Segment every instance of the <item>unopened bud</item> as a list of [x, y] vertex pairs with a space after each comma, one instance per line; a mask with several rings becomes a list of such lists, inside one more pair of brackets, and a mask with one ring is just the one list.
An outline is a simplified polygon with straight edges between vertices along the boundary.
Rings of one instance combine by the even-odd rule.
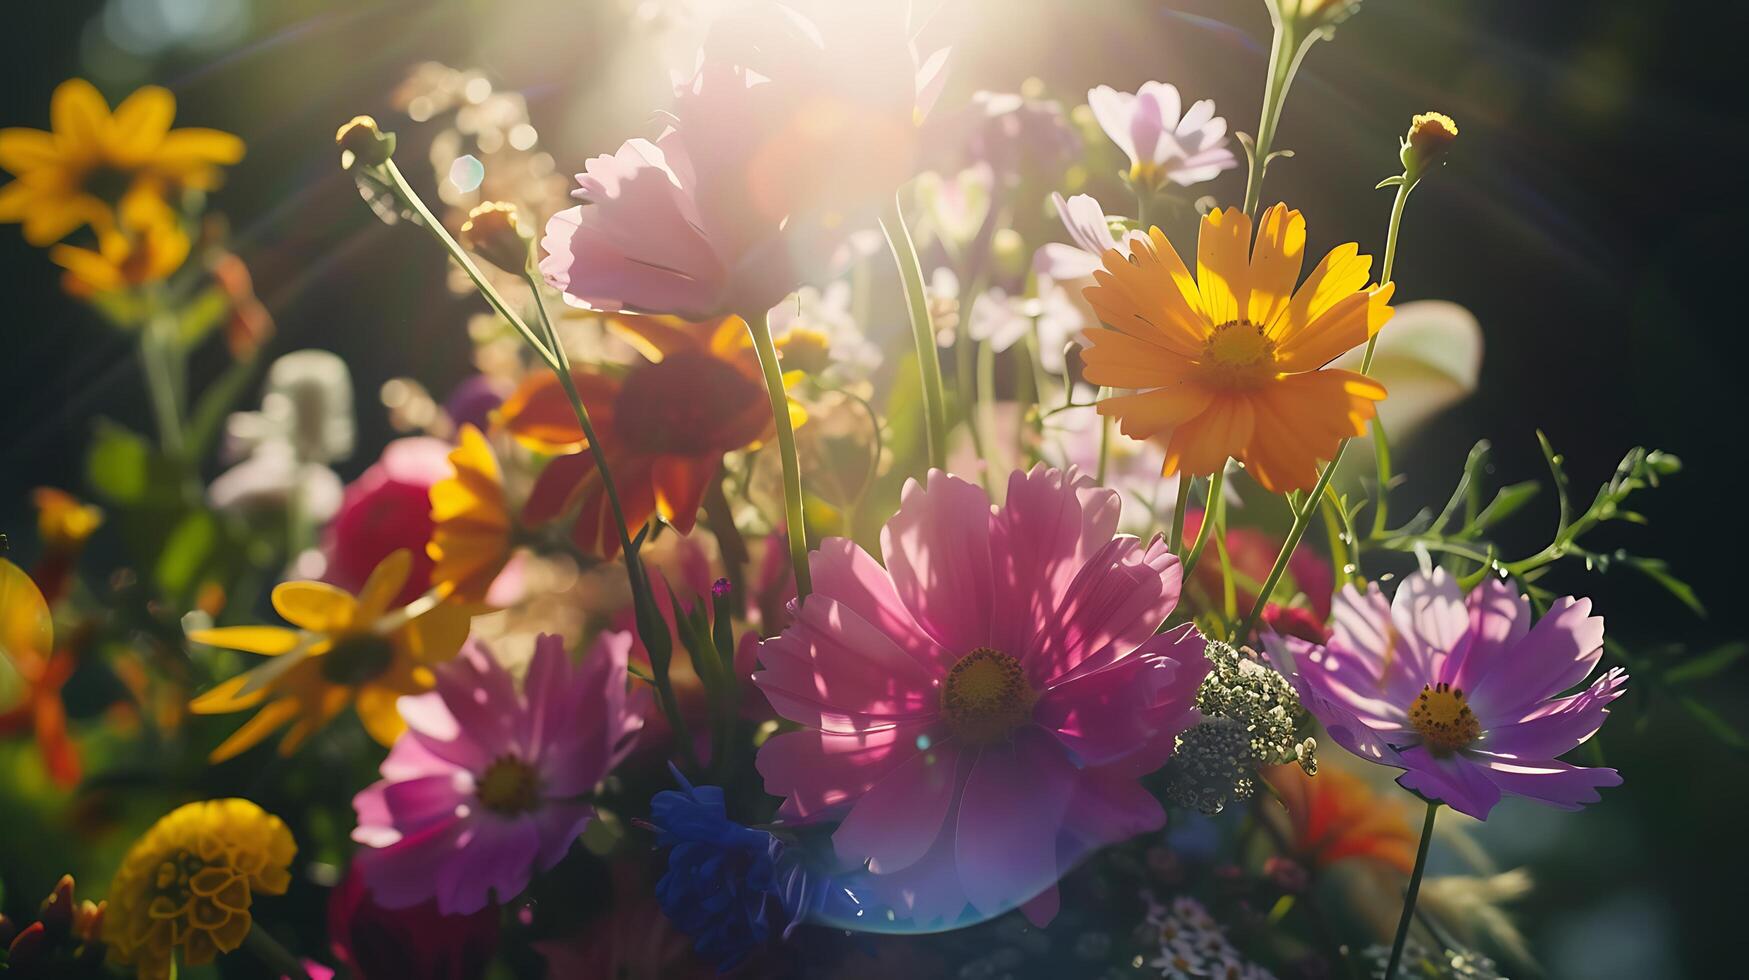
[[66, 937], [72, 930], [76, 908], [74, 896], [74, 880], [71, 875], [64, 874], [52, 892], [40, 905], [39, 920], [51, 936], [57, 938]]
[[460, 240], [464, 247], [507, 272], [519, 273], [528, 265], [530, 248], [529, 238], [522, 232], [515, 205], [506, 202], [490, 201], [474, 207], [460, 229]]
[[39, 957], [48, 951], [50, 945], [42, 922], [35, 922], [28, 926], [15, 937], [10, 944], [8, 952], [8, 967], [13, 970], [22, 970], [36, 965]]
[[1448, 152], [1458, 135], [1458, 126], [1450, 117], [1438, 112], [1426, 112], [1413, 117], [1411, 126], [1402, 143], [1400, 155], [1406, 174], [1412, 178], [1421, 175]]
[[1362, 0], [1278, 0], [1280, 12], [1284, 20], [1291, 22], [1298, 28], [1301, 35], [1338, 25], [1358, 11]]
[[357, 163], [372, 167], [381, 166], [391, 158], [395, 149], [395, 134], [382, 132], [373, 117], [360, 114], [338, 128], [335, 141], [341, 152], [341, 161], [343, 168], [350, 169]]

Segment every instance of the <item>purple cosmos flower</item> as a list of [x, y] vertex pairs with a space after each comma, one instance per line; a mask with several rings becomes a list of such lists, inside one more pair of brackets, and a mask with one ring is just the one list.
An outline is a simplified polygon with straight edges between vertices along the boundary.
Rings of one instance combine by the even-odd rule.
[[1203, 99], [1182, 110], [1180, 92], [1172, 85], [1150, 80], [1135, 93], [1121, 93], [1105, 85], [1088, 91], [1088, 104], [1102, 129], [1123, 150], [1131, 161], [1130, 178], [1139, 185], [1157, 187], [1170, 183], [1186, 186], [1209, 180], [1239, 164], [1227, 144], [1227, 123], [1215, 114], [1214, 102]]
[[1389, 603], [1374, 584], [1364, 593], [1349, 585], [1336, 597], [1332, 637], [1325, 647], [1269, 634], [1264, 638], [1272, 656], [1295, 685], [1304, 702], [1340, 745], [1372, 761], [1406, 770], [1397, 782], [1426, 797], [1483, 820], [1504, 794], [1520, 796], [1572, 811], [1599, 799], [1598, 788], [1621, 784], [1614, 769], [1577, 767], [1556, 759], [1596, 734], [1607, 715], [1607, 705], [1623, 692], [1627, 678], [1622, 668], [1612, 668], [1575, 695], [1558, 696], [1586, 680], [1602, 656], [1603, 624], [1587, 599], [1561, 598], [1533, 626], [1528, 601], [1500, 580], [1488, 579], [1465, 597], [1450, 574], [1440, 569], [1407, 577]]
[[1011, 475], [1004, 507], [994, 509], [983, 489], [937, 470], [906, 486], [898, 512], [882, 532], [885, 567], [847, 539], [828, 539], [810, 556], [815, 588], [783, 635], [762, 643], [756, 681], [778, 713], [804, 726], [766, 742], [756, 759], [768, 791], [786, 797], [779, 814], [791, 820], [841, 819], [832, 841], [840, 859], [867, 864], [873, 894], [919, 925], [960, 920], [968, 905], [983, 918], [1023, 904], [1036, 922], [1055, 914], [1057, 877], [1091, 850], [1164, 825], [1165, 813], [1137, 779], [1163, 765], [1192, 715], [1193, 695], [1207, 670], [1202, 639], [1189, 629], [1154, 634], [1179, 597], [1181, 567], [1162, 542], [1115, 535], [1120, 506], [1117, 495], [1074, 473], [1039, 467]]
[[434, 898], [442, 915], [466, 914], [521, 893], [534, 872], [555, 866], [595, 814], [586, 797], [628, 751], [642, 720], [627, 708], [626, 670], [633, 637], [624, 631], [601, 634], [582, 663], [574, 663], [559, 636], [540, 635], [520, 693], [512, 676], [478, 642], [471, 642], [452, 663], [438, 667], [435, 692], [401, 699], [398, 707], [410, 730], [395, 743], [380, 770], [384, 778], [354, 797], [359, 822], [352, 839], [366, 846], [356, 857], [375, 900], [386, 908], [402, 908]]

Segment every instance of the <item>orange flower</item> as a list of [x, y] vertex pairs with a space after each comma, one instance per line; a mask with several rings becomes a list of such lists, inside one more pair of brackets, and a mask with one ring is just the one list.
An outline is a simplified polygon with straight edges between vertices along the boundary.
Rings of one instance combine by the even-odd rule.
[[1302, 215], [1279, 204], [1265, 211], [1254, 249], [1251, 220], [1238, 209], [1211, 212], [1202, 221], [1194, 279], [1159, 228], [1134, 243], [1129, 257], [1110, 249], [1085, 295], [1108, 329], [1087, 329], [1086, 378], [1090, 383], [1143, 390], [1101, 400], [1099, 414], [1119, 417], [1124, 434], [1166, 444], [1163, 473], [1213, 474], [1231, 457], [1242, 460], [1256, 480], [1273, 493], [1309, 489], [1318, 479], [1318, 460], [1331, 458], [1344, 438], [1362, 434], [1385, 390], [1377, 382], [1354, 372], [1324, 368], [1331, 360], [1371, 338], [1390, 317], [1391, 284], [1367, 286], [1372, 259], [1351, 243], [1334, 248], [1295, 291], [1307, 239]]
[[55, 651], [51, 610], [44, 596], [29, 575], [9, 561], [0, 558], [0, 659], [9, 664], [23, 682], [23, 694], [18, 703], [0, 712], [0, 735], [22, 730], [33, 732], [47, 772], [57, 785], [67, 789], [77, 783], [82, 772], [78, 751], [68, 735], [66, 712], [59, 692], [74, 670], [75, 662], [69, 651]]
[[434, 563], [430, 580], [442, 595], [453, 595], [467, 602], [481, 602], [511, 555], [511, 522], [506, 503], [501, 468], [481, 432], [471, 424], [462, 426], [458, 446], [448, 455], [454, 474], [434, 484], [429, 491], [434, 525], [426, 551]]
[[[642, 316], [615, 319], [613, 325], [628, 335], [646, 357], [619, 378], [579, 371], [572, 373], [608, 460], [631, 534], [655, 513], [684, 533], [691, 531], [706, 488], [717, 477], [723, 453], [764, 440], [773, 429], [771, 413], [744, 321], [735, 316], [704, 324], [667, 317]], [[621, 545], [595, 464], [567, 398], [551, 372], [541, 372], [525, 382], [502, 406], [499, 416], [515, 437], [540, 451], [567, 453], [551, 461], [537, 479], [522, 515], [527, 524], [542, 524], [579, 507], [571, 538], [583, 551], [612, 558]]]
[[1417, 840], [1400, 805], [1377, 794], [1364, 779], [1331, 766], [1322, 766], [1317, 776], [1307, 776], [1298, 765], [1282, 765], [1265, 770], [1264, 777], [1286, 807], [1294, 855], [1315, 870], [1350, 857], [1372, 859], [1407, 874], [1412, 869]]

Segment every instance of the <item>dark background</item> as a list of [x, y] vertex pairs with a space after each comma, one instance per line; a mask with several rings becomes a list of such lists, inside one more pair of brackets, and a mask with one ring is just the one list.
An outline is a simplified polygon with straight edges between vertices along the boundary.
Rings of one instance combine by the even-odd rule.
[[[1265, 194], [1307, 210], [1314, 253], [1351, 239], [1379, 249], [1390, 198], [1372, 184], [1395, 171], [1395, 142], [1413, 113], [1436, 107], [1458, 118], [1463, 133], [1449, 166], [1412, 197], [1396, 271], [1399, 299], [1448, 298], [1473, 310], [1487, 335], [1481, 390], [1402, 454], [1401, 507], [1443, 500], [1472, 441], [1491, 438], [1502, 483], [1544, 476], [1537, 427], [1566, 455], [1577, 496], [1586, 500], [1631, 445], [1653, 446], [1682, 456], [1686, 470], [1640, 504], [1651, 525], [1597, 541], [1668, 559], [1712, 612], [1704, 622], [1630, 571], [1600, 577], [1563, 567], [1549, 582], [1594, 596], [1612, 634], [1637, 649], [1678, 641], [1699, 652], [1743, 636], [1743, 382], [1748, 211], [1739, 184], [1749, 149], [1738, 4], [1631, 0], [1370, 0], [1361, 14], [1313, 53], [1294, 90], [1277, 143], [1300, 154], [1274, 167]], [[334, 162], [334, 127], [357, 111], [385, 112], [385, 95], [412, 64], [427, 58], [480, 67], [528, 93], [537, 126], [563, 170], [629, 136], [660, 102], [661, 68], [615, 60], [609, 3], [283, 1], [252, 4], [240, 36], [211, 50], [169, 49], [98, 78], [112, 102], [144, 80], [170, 84], [180, 99], [178, 122], [242, 133], [250, 152], [217, 196], [279, 328], [273, 350], [326, 347], [348, 359], [360, 396], [360, 446], [377, 446], [391, 434], [371, 400], [384, 379], [411, 374], [439, 393], [469, 370], [464, 319], [477, 305], [442, 288], [441, 256], [416, 235], [376, 224]], [[1628, 782], [1580, 816], [1516, 810], [1486, 837], [1504, 862], [1527, 861], [1539, 883], [1520, 919], [1557, 976], [1665, 976], [1741, 961], [1743, 757], [1680, 711], [1659, 710], [1641, 731], [1620, 720], [1602, 735], [1607, 756]], [[1034, 74], [1068, 102], [1099, 82], [1130, 89], [1152, 77], [1176, 82], [1189, 98], [1212, 97], [1235, 129], [1254, 130], [1267, 24], [1260, 1], [1016, 3], [983, 20], [949, 0], [946, 13], [977, 28], [958, 44], [946, 106], [975, 88], [1012, 89]], [[80, 454], [95, 416], [149, 417], [130, 344], [59, 292], [56, 270], [12, 228], [0, 228], [1, 530], [28, 537], [31, 486], [80, 487]], [[44, 127], [53, 86], [105, 59], [91, 26], [102, 3], [9, 3], [0, 37], [0, 124]], [[1546, 496], [1507, 530], [1507, 554], [1527, 554], [1547, 542], [1554, 506]], [[1745, 719], [1742, 664], [1704, 693], [1727, 720]], [[222, 349], [195, 360], [196, 383], [223, 366]], [[1234, 201], [1244, 181], [1236, 171], [1212, 187]], [[642, 97], [589, 98], [607, 80]], [[343, 475], [369, 464], [363, 451]]]

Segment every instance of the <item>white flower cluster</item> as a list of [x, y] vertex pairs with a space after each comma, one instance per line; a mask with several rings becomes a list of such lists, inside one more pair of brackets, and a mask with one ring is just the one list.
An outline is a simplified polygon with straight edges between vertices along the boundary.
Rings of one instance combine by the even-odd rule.
[[1158, 942], [1158, 954], [1147, 962], [1161, 971], [1161, 976], [1175, 980], [1194, 978], [1217, 978], [1221, 980], [1274, 980], [1273, 974], [1245, 959], [1227, 938], [1223, 929], [1203, 905], [1190, 897], [1182, 896], [1165, 905], [1146, 892], [1143, 896], [1149, 907], [1146, 921]]

